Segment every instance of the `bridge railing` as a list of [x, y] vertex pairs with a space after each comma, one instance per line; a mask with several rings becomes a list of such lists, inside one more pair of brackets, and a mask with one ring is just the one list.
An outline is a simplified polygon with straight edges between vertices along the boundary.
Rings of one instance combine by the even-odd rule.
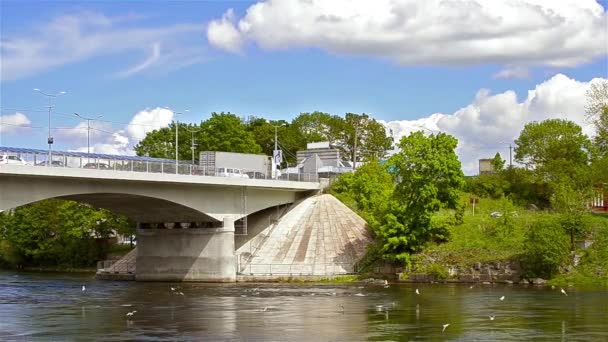
[[[194, 164], [184, 162], [180, 162], [176, 165], [175, 161], [168, 162], [162, 161], [148, 161], [130, 160], [122, 158], [111, 158], [89, 157], [67, 155], [56, 152], [52, 157], [51, 166], [62, 168], [75, 168], [114, 171], [139, 172], [148, 173], [171, 174], [198, 176], [206, 176], [251, 179], [260, 179], [309, 182], [318, 182], [318, 174], [314, 173], [281, 174], [274, 177], [268, 173], [252, 169], [222, 168], [210, 168]], [[17, 155], [27, 165], [39, 167], [44, 167], [48, 166], [48, 153], [9, 153], [12, 155]], [[0, 154], [7, 153], [0, 150]]]

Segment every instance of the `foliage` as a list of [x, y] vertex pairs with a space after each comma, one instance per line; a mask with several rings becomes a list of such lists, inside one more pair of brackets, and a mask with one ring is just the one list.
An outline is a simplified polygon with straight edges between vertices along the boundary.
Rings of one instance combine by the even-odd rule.
[[339, 116], [317, 111], [310, 113], [301, 113], [300, 115], [293, 119], [292, 123], [298, 131], [302, 133], [306, 142], [314, 142], [327, 141], [331, 144], [336, 144], [340, 139], [343, 129], [343, 119]]
[[247, 124], [247, 128], [252, 134], [257, 144], [262, 147], [262, 152], [267, 155], [271, 155], [275, 147], [275, 125], [276, 127], [279, 148], [283, 150], [284, 159], [290, 164], [297, 163], [296, 154], [298, 150], [303, 150], [306, 146], [306, 142], [303, 134], [299, 131], [295, 125], [292, 125], [283, 120], [275, 121], [269, 121], [263, 118], [249, 117]]
[[20, 207], [9, 213], [3, 213], [0, 223], [0, 259], [12, 266], [56, 266], [75, 267], [90, 266], [105, 255], [107, 247], [101, 239], [107, 238], [114, 229], [123, 234], [132, 234], [135, 226], [122, 216], [113, 215], [105, 210], [95, 209], [87, 205], [75, 202], [50, 199]]
[[[248, 130], [246, 126], [236, 114], [222, 112], [222, 113], [212, 113], [209, 119], [201, 122], [200, 125], [189, 125], [181, 123], [178, 125], [179, 145], [178, 153], [181, 160], [190, 160], [192, 153], [192, 137], [195, 141], [195, 160], [200, 151], [216, 151], [250, 153], [262, 153], [262, 148], [257, 143], [252, 132]], [[176, 122], [172, 122], [169, 126], [148, 133], [134, 148], [137, 155], [141, 156], [148, 155], [149, 157], [175, 159], [175, 132]]]
[[570, 238], [571, 250], [575, 249], [575, 237], [579, 237], [588, 231], [589, 225], [587, 220], [589, 212], [588, 204], [591, 199], [591, 193], [573, 189], [567, 181], [554, 184], [554, 193], [551, 199], [552, 207], [558, 212], [561, 225], [564, 231], [569, 234]]
[[398, 145], [400, 152], [394, 155], [389, 159], [388, 166], [396, 181], [395, 189], [384, 210], [372, 225], [373, 230], [381, 242], [383, 255], [388, 260], [406, 264], [410, 264], [410, 254], [420, 250], [426, 242], [436, 238], [445, 239], [445, 232], [442, 225], [434, 225], [432, 221], [432, 215], [442, 208], [451, 208], [455, 209], [458, 205], [460, 190], [464, 184], [464, 177], [462, 173], [460, 163], [454, 151], [458, 141], [451, 136], [441, 133], [434, 135], [426, 136], [421, 132], [415, 132], [401, 139]]
[[554, 181], [558, 178], [567, 178], [575, 180], [588, 171], [587, 169], [591, 159], [593, 148], [589, 139], [582, 131], [581, 127], [571, 121], [559, 119], [549, 119], [539, 123], [533, 122], [526, 124], [519, 137], [516, 141], [515, 156], [516, 161], [534, 169], [540, 180], [549, 182]]
[[505, 160], [503, 160], [500, 154], [500, 153], [497, 152], [493, 158], [491, 160], [491, 165], [493, 166], [493, 170], [496, 172], [500, 171], [504, 168], [505, 162]]
[[557, 275], [561, 266], [565, 265], [570, 254], [568, 235], [562, 230], [560, 221], [554, 217], [551, 217], [546, 219], [535, 222], [527, 233], [524, 245], [524, 255], [522, 261], [522, 265], [525, 271], [525, 276], [530, 278], [535, 277], [539, 277], [547, 279]]
[[386, 154], [392, 147], [394, 141], [391, 132], [387, 132], [386, 128], [380, 123], [366, 114], [362, 114], [346, 113], [344, 121], [344, 125], [342, 139], [342, 150], [346, 155], [351, 156], [351, 160], [355, 160], [353, 152], [355, 148], [355, 138], [356, 136], [357, 157], [357, 161], [362, 160], [369, 160], [373, 158], [384, 158]]
[[592, 83], [590, 88], [587, 93], [587, 98], [586, 113], [589, 120], [594, 123], [596, 130], [595, 144], [598, 148], [601, 155], [605, 157], [608, 155], [608, 81], [603, 80], [595, 83]]

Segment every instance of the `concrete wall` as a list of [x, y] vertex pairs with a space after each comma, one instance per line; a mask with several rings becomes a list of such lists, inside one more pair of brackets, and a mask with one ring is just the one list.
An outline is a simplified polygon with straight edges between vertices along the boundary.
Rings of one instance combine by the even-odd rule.
[[141, 229], [137, 231], [138, 244], [136, 276], [136, 281], [193, 281], [216, 282], [236, 282], [236, 266], [234, 238], [234, 226], [233, 221], [225, 219], [223, 228], [207, 229]]

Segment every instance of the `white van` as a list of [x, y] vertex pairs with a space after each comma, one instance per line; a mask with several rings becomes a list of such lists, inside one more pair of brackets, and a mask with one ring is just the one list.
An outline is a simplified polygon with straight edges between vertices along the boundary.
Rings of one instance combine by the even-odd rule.
[[240, 169], [234, 168], [218, 168], [217, 176], [235, 178], [244, 178], [249, 179], [249, 176], [241, 171]]
[[3, 154], [4, 155], [0, 155], [0, 164], [12, 164], [23, 165], [27, 165], [27, 163], [20, 158], [16, 156]]

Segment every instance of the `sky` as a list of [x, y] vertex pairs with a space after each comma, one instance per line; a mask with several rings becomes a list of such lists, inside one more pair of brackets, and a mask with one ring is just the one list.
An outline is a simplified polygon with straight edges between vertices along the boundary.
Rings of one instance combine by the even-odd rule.
[[497, 151], [508, 160], [509, 147], [527, 122], [557, 117], [572, 120], [584, 127], [586, 134], [595, 133], [585, 118], [585, 93], [592, 83], [608, 79], [608, 26], [607, 1], [585, 0], [381, 0], [157, 1], [48, 1], [4, 0], [0, 1], [0, 145], [47, 149], [49, 98], [32, 89], [61, 96], [52, 97], [51, 134], [55, 139], [54, 150], [87, 150], [87, 123], [73, 114], [100, 119], [91, 121], [91, 150], [100, 153], [133, 154], [133, 146], [151, 130], [168, 125], [173, 120], [196, 123], [209, 117], [211, 112], [231, 112], [243, 117], [252, 115], [289, 120], [303, 112], [321, 111], [342, 115], [348, 112], [366, 113], [383, 122], [397, 139], [421, 127], [433, 132], [447, 132], [459, 139], [458, 154], [466, 174], [477, 174], [478, 159], [492, 157]]

